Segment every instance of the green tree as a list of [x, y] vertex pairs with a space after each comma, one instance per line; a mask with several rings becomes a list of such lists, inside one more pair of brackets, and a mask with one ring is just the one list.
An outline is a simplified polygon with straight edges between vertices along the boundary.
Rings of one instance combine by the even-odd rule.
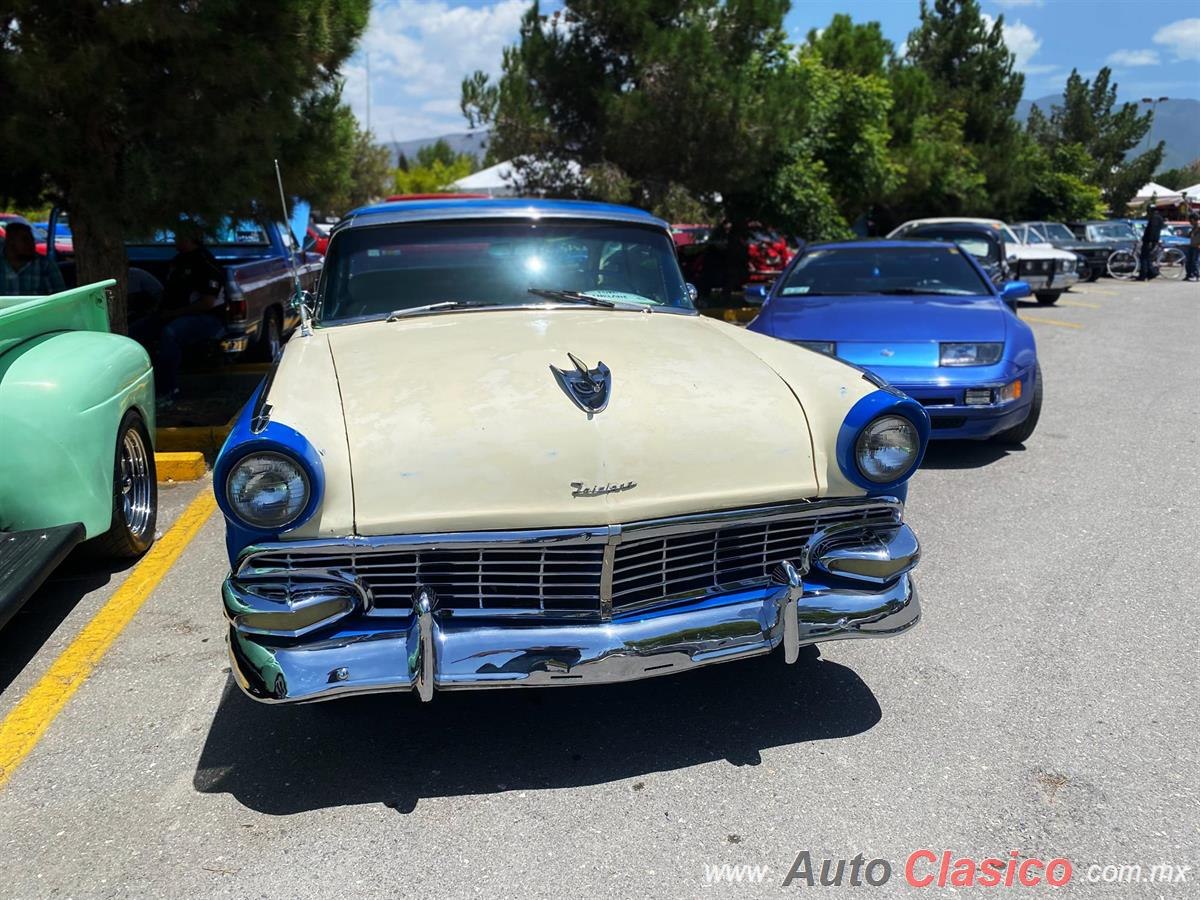
[[1154, 181], [1173, 190], [1180, 190], [1200, 183], [1200, 157], [1187, 165], [1163, 171], [1154, 177]]
[[[787, 47], [782, 26], [787, 0], [570, 0], [562, 11], [547, 18], [535, 2], [522, 21], [518, 44], [505, 50], [502, 75], [496, 84], [478, 73], [463, 82], [463, 106], [472, 125], [489, 124], [493, 130], [489, 149], [496, 159], [514, 159], [521, 181], [535, 187], [550, 187], [548, 175], [560, 178], [565, 193], [587, 192], [579, 172], [606, 165], [607, 186], [626, 185], [629, 201], [654, 210], [681, 188], [704, 203], [718, 196], [729, 218], [744, 223], [758, 215], [776, 164], [785, 160], [788, 148], [787, 126], [778, 124], [786, 105]], [[554, 163], [565, 160], [578, 163], [580, 169]]]
[[373, 201], [391, 190], [393, 179], [393, 169], [390, 149], [376, 143], [372, 134], [359, 127], [356, 119], [347, 107], [341, 106], [339, 124], [349, 127], [345, 150], [331, 159], [331, 166], [336, 166], [337, 172], [328, 172], [324, 179], [330, 185], [319, 207], [331, 214], [340, 214]]
[[0, 122], [0, 194], [17, 203], [58, 202], [70, 212], [80, 281], [119, 278], [112, 316], [115, 329], [125, 328], [124, 241], [134, 235], [171, 224], [182, 213], [214, 218], [276, 196], [272, 159], [279, 158], [289, 191], [321, 203], [337, 186], [330, 163], [351, 149], [337, 90], [339, 67], [352, 51], [367, 22], [370, 0], [294, 0], [288, 3], [240, 3], [230, 0], [183, 3], [117, 3], [104, 0], [9, 0], [0, 19], [0, 91], [5, 112]]
[[442, 138], [431, 144], [421, 147], [412, 159], [402, 159], [403, 164], [394, 171], [393, 178], [394, 188], [399, 193], [435, 193], [449, 190], [452, 183], [477, 170], [477, 160], [472, 154], [455, 153], [450, 145]]
[[1140, 114], [1134, 103], [1116, 104], [1117, 84], [1111, 81], [1111, 70], [1105, 67], [1098, 72], [1094, 81], [1087, 81], [1074, 69], [1067, 80], [1061, 103], [1053, 106], [1048, 116], [1035, 107], [1026, 125], [1027, 130], [1043, 147], [1052, 152], [1065, 145], [1075, 145], [1083, 149], [1092, 161], [1084, 175], [1087, 181], [1100, 187], [1107, 203], [1114, 212], [1123, 212], [1137, 190], [1149, 180], [1162, 161], [1165, 146], [1161, 142], [1143, 153], [1130, 156], [1150, 131], [1153, 113]]
[[[1001, 15], [990, 26], [984, 18], [977, 0], [922, 0], [919, 25], [908, 35], [907, 63], [921, 70], [928, 79], [933, 95], [933, 106], [925, 108], [957, 112], [961, 117], [962, 142], [982, 171], [992, 215], [1009, 216], [1018, 212], [1029, 187], [1018, 161], [1025, 155], [1027, 139], [1014, 117], [1024, 89], [1024, 77], [1014, 69], [1015, 58], [1003, 40], [1004, 19]], [[942, 131], [951, 119], [942, 117]]]
[[896, 57], [893, 45], [883, 37], [878, 22], [854, 23], [848, 15], [837, 14], [824, 30], [809, 32], [808, 45], [819, 52], [827, 66], [856, 76], [886, 79], [891, 100], [887, 116], [888, 146], [877, 151], [887, 155], [894, 175], [886, 181], [889, 186], [872, 204], [877, 226], [889, 227], [921, 215], [962, 215], [987, 205], [984, 178], [977, 159], [963, 144], [964, 113], [940, 101], [933, 82], [925, 70]]

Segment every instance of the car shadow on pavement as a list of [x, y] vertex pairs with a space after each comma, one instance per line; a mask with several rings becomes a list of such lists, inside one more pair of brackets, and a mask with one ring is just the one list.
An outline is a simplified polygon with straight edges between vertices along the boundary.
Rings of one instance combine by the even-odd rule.
[[869, 730], [882, 718], [872, 690], [850, 668], [820, 659], [816, 648], [805, 648], [797, 665], [786, 666], [779, 654], [641, 682], [607, 686], [439, 693], [430, 704], [421, 704], [413, 694], [367, 696], [314, 705], [266, 706], [245, 698], [232, 682], [227, 685], [194, 775], [194, 787], [202, 793], [228, 793], [248, 808], [273, 816], [357, 804], [382, 803], [404, 814], [413, 811], [421, 798], [594, 785], [721, 760], [740, 766], [761, 764], [761, 751], [780, 746], [852, 736]]
[[75, 550], [50, 576], [0, 631], [0, 692], [5, 691], [42, 648], [80, 601], [91, 592], [102, 588], [117, 574], [133, 565], [136, 561], [109, 561]]
[[1024, 452], [1024, 446], [1016, 444], [1003, 444], [991, 441], [948, 440], [946, 441], [930, 442], [920, 468], [942, 470], [979, 468], [996, 462], [1012, 454]]

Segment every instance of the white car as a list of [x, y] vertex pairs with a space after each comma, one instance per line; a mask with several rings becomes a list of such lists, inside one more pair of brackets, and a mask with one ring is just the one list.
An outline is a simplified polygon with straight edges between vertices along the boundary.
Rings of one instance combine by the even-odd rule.
[[921, 405], [853, 365], [697, 314], [665, 222], [634, 208], [566, 201], [440, 200], [385, 204], [353, 212], [333, 231], [311, 324], [290, 340], [274, 373], [241, 415], [214, 468], [214, 487], [226, 521], [231, 571], [222, 589], [233, 675], [248, 694], [266, 702], [306, 701], [378, 691], [414, 691], [426, 701], [438, 690], [580, 684], [634, 680], [782, 650], [791, 663], [805, 643], [897, 635], [918, 623], [919, 605], [909, 572], [918, 560], [917, 541], [901, 517], [906, 486], [927, 445], [930, 419]]
[[962, 217], [944, 217], [913, 220], [904, 223], [890, 233], [888, 238], [901, 238], [910, 230], [921, 225], [967, 223], [986, 226], [995, 229], [1004, 242], [1012, 277], [1029, 284], [1040, 304], [1049, 305], [1056, 303], [1063, 291], [1079, 281], [1078, 258], [1074, 253], [1057, 249], [1045, 243], [1022, 243], [1009, 226], [1000, 220]]

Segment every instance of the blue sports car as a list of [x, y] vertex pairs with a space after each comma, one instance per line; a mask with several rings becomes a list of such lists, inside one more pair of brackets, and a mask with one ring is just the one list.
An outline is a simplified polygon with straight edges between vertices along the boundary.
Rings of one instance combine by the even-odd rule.
[[749, 329], [832, 355], [871, 371], [925, 406], [932, 422], [931, 439], [989, 439], [1021, 444], [1032, 435], [1040, 414], [1043, 391], [1033, 332], [1015, 313], [1016, 300], [1031, 293], [1024, 281], [996, 287], [973, 258], [951, 242], [872, 240], [809, 245], [795, 258], [766, 293], [764, 307]]

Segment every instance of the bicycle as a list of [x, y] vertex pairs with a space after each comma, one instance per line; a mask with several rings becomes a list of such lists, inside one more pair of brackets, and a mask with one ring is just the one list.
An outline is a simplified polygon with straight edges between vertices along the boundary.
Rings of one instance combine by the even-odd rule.
[[[1152, 263], [1160, 276], [1172, 281], [1182, 280], [1186, 272], [1186, 256], [1178, 247], [1168, 247], [1158, 244]], [[1132, 280], [1138, 276], [1140, 267], [1138, 253], [1131, 249], [1118, 249], [1108, 256], [1107, 265], [1108, 274], [1115, 279]]]

